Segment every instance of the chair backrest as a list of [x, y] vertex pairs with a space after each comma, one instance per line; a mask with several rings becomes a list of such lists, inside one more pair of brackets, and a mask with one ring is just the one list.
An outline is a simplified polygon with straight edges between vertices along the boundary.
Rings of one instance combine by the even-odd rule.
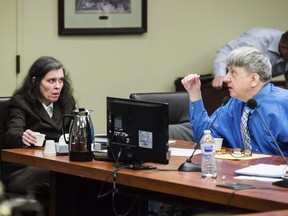
[[0, 179], [2, 179], [3, 166], [3, 162], [1, 160], [1, 153], [2, 147], [5, 141], [5, 133], [7, 129], [8, 113], [8, 111], [7, 106], [10, 99], [10, 97], [0, 97]]
[[185, 140], [189, 141], [193, 141], [192, 129], [189, 120], [189, 96], [187, 92], [155, 92], [151, 93], [134, 93], [130, 94], [130, 98], [133, 99], [149, 101], [160, 102], [164, 102], [169, 104], [169, 137], [173, 139]]
[[4, 141], [5, 132], [7, 128], [8, 114], [7, 106], [9, 101], [11, 97], [0, 97], [0, 147]]

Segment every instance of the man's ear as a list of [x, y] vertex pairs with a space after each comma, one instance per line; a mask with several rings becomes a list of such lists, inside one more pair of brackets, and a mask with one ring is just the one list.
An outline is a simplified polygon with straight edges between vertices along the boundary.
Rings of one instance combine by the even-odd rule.
[[287, 55], [288, 51], [288, 48], [286, 44], [282, 42], [280, 42], [279, 45], [279, 51], [281, 56], [287, 61], [287, 57], [288, 53]]
[[251, 86], [254, 87], [259, 83], [260, 79], [260, 77], [258, 73], [253, 73], [251, 77]]
[[282, 49], [287, 49], [287, 47], [285, 43], [281, 42], [279, 44], [279, 48]]

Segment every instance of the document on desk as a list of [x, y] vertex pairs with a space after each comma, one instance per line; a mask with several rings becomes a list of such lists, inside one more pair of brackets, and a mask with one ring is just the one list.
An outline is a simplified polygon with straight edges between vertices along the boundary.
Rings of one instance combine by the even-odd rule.
[[271, 155], [263, 154], [259, 154], [253, 153], [252, 156], [242, 157], [237, 157], [233, 156], [230, 154], [216, 154], [215, 157], [217, 159], [234, 160], [251, 160], [255, 159], [264, 158], [271, 157]]
[[261, 164], [254, 165], [244, 168], [236, 170], [235, 173], [239, 175], [258, 176], [263, 177], [267, 177], [280, 178], [286, 173], [287, 169], [287, 165], [279, 165], [265, 164], [261, 163]]
[[[194, 150], [194, 149], [178, 148], [170, 148], [172, 147], [169, 148], [171, 152], [172, 157], [173, 156], [185, 156], [190, 157]], [[197, 149], [194, 154], [195, 155], [201, 153], [201, 150]]]
[[260, 181], [269, 182], [273, 182], [282, 180], [282, 178], [275, 178], [267, 177], [251, 176], [247, 176], [242, 175], [233, 177], [234, 179], [247, 180], [253, 180]]
[[108, 139], [106, 134], [96, 134], [94, 137], [94, 142], [98, 143], [102, 143], [107, 144]]

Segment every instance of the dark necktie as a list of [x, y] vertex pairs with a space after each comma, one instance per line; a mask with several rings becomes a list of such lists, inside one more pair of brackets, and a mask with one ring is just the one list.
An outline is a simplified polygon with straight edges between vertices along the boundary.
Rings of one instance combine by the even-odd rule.
[[243, 110], [242, 116], [241, 118], [240, 129], [242, 138], [242, 142], [244, 146], [245, 149], [250, 149], [251, 151], [250, 136], [247, 124], [250, 111], [248, 107], [246, 105]]

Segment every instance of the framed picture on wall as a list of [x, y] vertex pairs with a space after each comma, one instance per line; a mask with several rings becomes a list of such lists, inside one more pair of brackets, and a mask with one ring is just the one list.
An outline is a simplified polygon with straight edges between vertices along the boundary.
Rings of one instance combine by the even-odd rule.
[[93, 35], [116, 34], [142, 34], [147, 32], [147, 0], [58, 0], [58, 35]]

